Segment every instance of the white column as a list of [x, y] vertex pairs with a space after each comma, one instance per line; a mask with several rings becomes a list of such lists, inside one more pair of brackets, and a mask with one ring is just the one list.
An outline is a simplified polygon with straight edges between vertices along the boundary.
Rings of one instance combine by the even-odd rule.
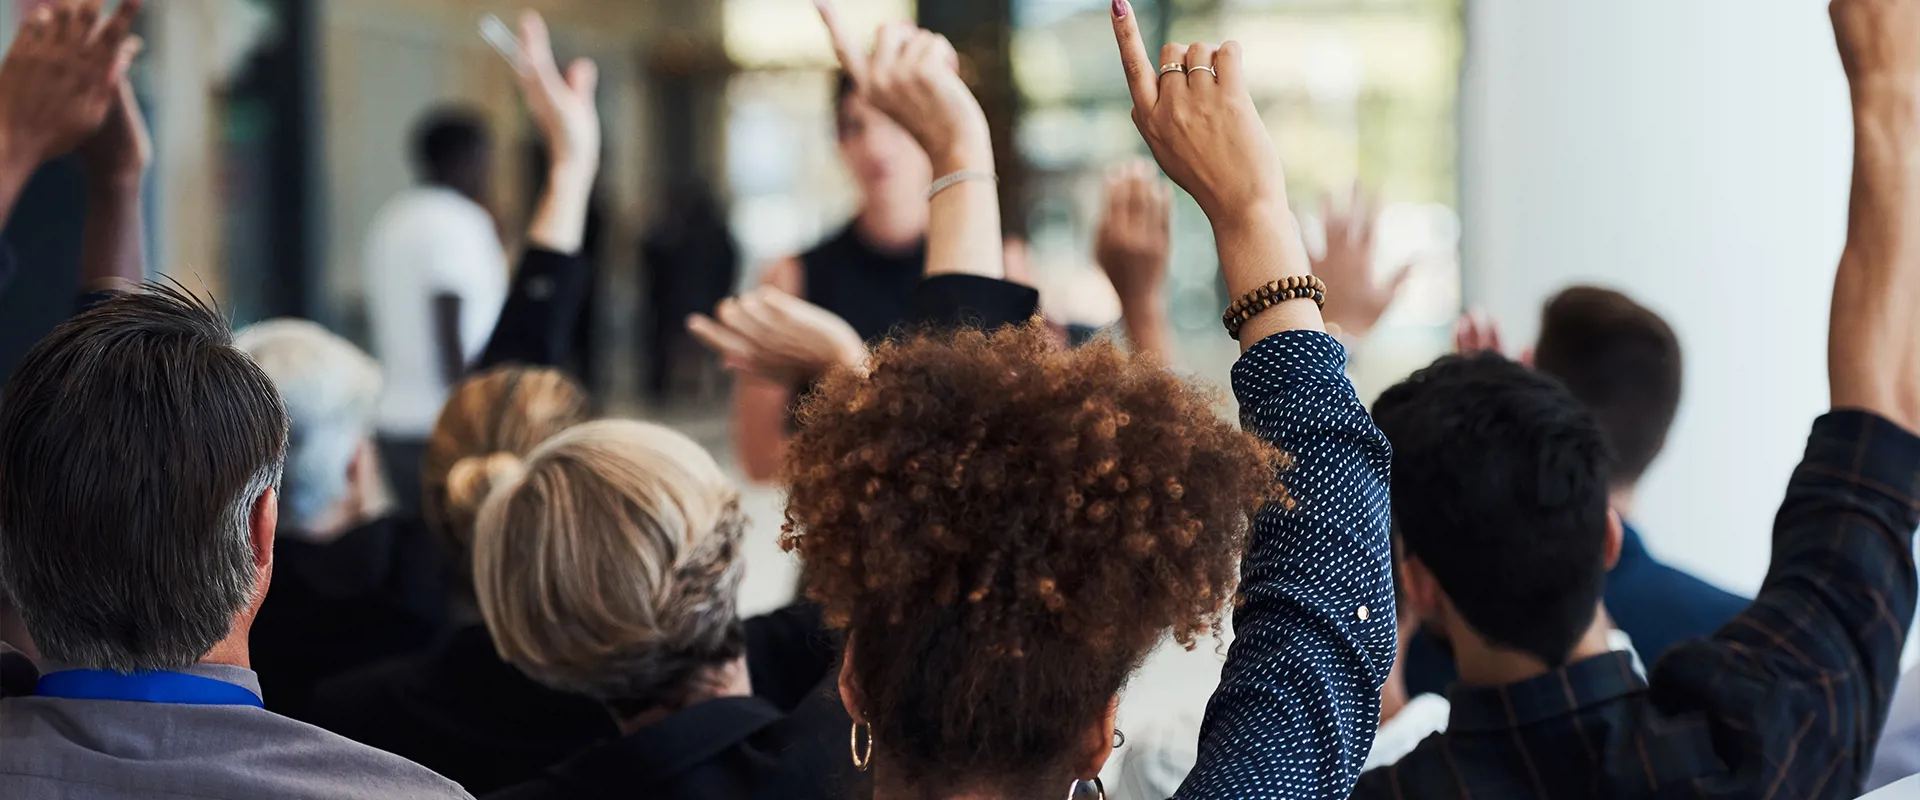
[[1766, 569], [1771, 521], [1812, 419], [1826, 409], [1825, 338], [1830, 283], [1844, 237], [1851, 145], [1847, 94], [1822, 0], [1610, 0], [1469, 0], [1461, 150], [1465, 297], [1508, 323], [1511, 340], [1531, 340], [1543, 299], [1572, 282], [1594, 282], [1625, 290], [1669, 318], [1687, 350], [1686, 397], [1666, 452], [1644, 483], [1635, 519], [1657, 553], [1719, 584], [1751, 593]]

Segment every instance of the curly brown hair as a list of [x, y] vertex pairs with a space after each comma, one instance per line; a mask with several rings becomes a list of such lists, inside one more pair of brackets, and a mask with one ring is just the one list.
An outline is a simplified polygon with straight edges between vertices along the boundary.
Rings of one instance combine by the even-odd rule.
[[830, 624], [848, 630], [850, 676], [881, 759], [915, 785], [1026, 787], [1056, 775], [1134, 669], [1168, 631], [1186, 647], [1220, 626], [1253, 515], [1266, 502], [1287, 502], [1275, 478], [1286, 458], [1217, 415], [1218, 393], [1187, 382], [1148, 359], [1130, 357], [1108, 340], [1069, 350], [1038, 324], [987, 334], [975, 330], [882, 345], [867, 375], [833, 374], [803, 404], [788, 461], [789, 500], [783, 545], [803, 558], [807, 596], [822, 605]]

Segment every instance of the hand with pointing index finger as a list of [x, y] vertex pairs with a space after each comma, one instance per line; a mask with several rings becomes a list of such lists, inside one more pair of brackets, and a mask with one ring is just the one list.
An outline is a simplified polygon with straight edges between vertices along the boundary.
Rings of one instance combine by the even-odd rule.
[[951, 43], [943, 37], [901, 21], [881, 28], [870, 56], [863, 56], [841, 26], [832, 0], [816, 0], [816, 5], [829, 32], [836, 54], [860, 95], [907, 130], [942, 173], [992, 169], [992, 149], [987, 121], [981, 106], [958, 73], [958, 57]]
[[1285, 214], [1284, 181], [1276, 151], [1247, 89], [1240, 45], [1232, 41], [1219, 46], [1169, 44], [1163, 49], [1159, 69], [1149, 57], [1128, 0], [1114, 0], [1113, 22], [1134, 107], [1133, 118], [1159, 165], [1175, 183], [1188, 192], [1215, 223], [1226, 217], [1248, 213]]

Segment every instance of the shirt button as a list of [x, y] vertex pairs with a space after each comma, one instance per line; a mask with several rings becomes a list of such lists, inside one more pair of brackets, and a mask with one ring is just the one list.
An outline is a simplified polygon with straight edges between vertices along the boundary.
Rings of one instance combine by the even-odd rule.
[[1370, 615], [1370, 609], [1366, 606], [1363, 605], [1358, 608], [1356, 614], [1358, 620], [1365, 621], [1369, 619]]

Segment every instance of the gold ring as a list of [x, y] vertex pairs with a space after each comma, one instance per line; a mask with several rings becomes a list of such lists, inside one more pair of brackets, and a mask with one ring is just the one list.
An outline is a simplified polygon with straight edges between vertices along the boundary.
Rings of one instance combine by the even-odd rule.
[[1175, 72], [1180, 72], [1184, 73], [1188, 70], [1183, 63], [1173, 63], [1161, 67], [1158, 74], [1163, 77], [1168, 74]]

